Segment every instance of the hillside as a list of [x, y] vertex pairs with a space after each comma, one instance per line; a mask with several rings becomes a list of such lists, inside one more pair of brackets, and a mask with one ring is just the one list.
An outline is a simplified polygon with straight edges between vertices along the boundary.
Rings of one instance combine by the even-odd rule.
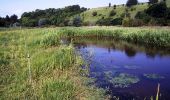
[[[126, 7], [122, 5], [117, 5], [115, 10], [113, 6], [111, 7], [106, 7], [94, 8], [86, 11], [82, 13], [81, 14], [82, 18], [84, 16], [83, 20], [84, 22], [88, 22], [95, 23], [95, 22], [103, 17], [106, 18], [108, 18], [111, 11], [112, 10], [114, 10], [116, 13], [116, 15], [111, 17], [112, 18], [122, 17], [121, 16], [125, 11], [125, 9]], [[130, 12], [131, 17], [134, 17], [138, 11], [142, 11], [148, 7], [148, 5], [146, 4], [141, 4], [139, 5], [133, 6], [133, 7], [129, 9], [129, 14]], [[97, 12], [97, 15], [95, 16], [92, 15], [93, 12]]]
[[[93, 24], [97, 22], [96, 21], [102, 18], [102, 17], [107, 18], [108, 18], [111, 11], [112, 10], [114, 10], [116, 13], [116, 15], [109, 18], [114, 18], [121, 17], [122, 15], [125, 11], [125, 9], [126, 7], [122, 5], [117, 5], [115, 10], [113, 4], [111, 7], [107, 7], [93, 8], [82, 13], [81, 14], [82, 19], [83, 17], [83, 22], [89, 22]], [[129, 9], [129, 10], [130, 15], [133, 19], [134, 17], [135, 16], [137, 12], [142, 11], [148, 8], [148, 4], [146, 2], [145, 4], [141, 4], [134, 6], [133, 7]], [[169, 6], [170, 8], [170, 0], [166, 0], [168, 8]], [[97, 12], [97, 15], [95, 16], [91, 15], [94, 13], [92, 12]]]
[[170, 7], [170, 0], [166, 0], [167, 6]]

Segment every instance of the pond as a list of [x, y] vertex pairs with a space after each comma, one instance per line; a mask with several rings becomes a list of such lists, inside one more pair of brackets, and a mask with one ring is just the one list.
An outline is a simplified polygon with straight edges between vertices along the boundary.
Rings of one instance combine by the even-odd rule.
[[69, 39], [67, 40], [72, 40], [76, 48], [80, 53], [84, 59], [89, 65], [89, 73], [88, 77], [94, 79], [93, 85], [94, 83], [97, 87], [105, 89], [107, 92], [107, 94], [111, 95], [112, 99], [114, 100], [114, 96], [119, 97], [120, 100], [131, 100], [133, 99], [138, 100], [142, 100], [146, 99], [147, 100], [151, 98], [151, 96], [156, 97], [158, 82], [160, 85], [160, 100], [169, 100], [170, 98], [170, 49], [149, 47], [139, 45], [125, 42], [111, 39], [110, 37], [101, 37], [103, 38], [95, 37], [74, 37], [76, 38]]

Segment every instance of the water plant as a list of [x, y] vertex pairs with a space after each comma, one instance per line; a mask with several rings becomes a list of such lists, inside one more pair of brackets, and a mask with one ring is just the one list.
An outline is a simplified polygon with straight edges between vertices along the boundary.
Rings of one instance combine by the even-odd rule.
[[117, 76], [112, 78], [110, 81], [113, 85], [115, 88], [124, 88], [128, 87], [133, 84], [138, 83], [140, 80], [138, 77], [133, 75], [124, 73], [121, 73]]
[[143, 76], [149, 79], [155, 80], [160, 79], [164, 79], [165, 77], [158, 74], [144, 74]]

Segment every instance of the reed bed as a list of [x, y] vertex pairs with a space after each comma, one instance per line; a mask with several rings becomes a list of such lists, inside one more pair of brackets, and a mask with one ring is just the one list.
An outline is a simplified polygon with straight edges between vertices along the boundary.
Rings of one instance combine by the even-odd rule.
[[62, 34], [63, 32], [65, 36], [82, 36], [82, 37], [86, 36], [93, 37], [93, 36], [98, 37], [112, 37], [114, 39], [122, 40], [138, 44], [147, 45], [145, 46], [161, 47], [165, 47], [169, 48], [170, 46], [170, 29], [166, 28], [134, 28], [110, 27], [91, 27], [93, 28], [88, 27], [85, 27], [81, 28], [64, 28], [60, 30]]

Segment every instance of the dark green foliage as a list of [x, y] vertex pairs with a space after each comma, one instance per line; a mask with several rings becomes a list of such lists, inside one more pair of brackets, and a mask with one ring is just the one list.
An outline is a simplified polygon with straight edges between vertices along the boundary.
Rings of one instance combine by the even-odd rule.
[[170, 8], [167, 8], [166, 19], [170, 20]]
[[114, 18], [116, 19], [109, 18], [103, 19], [105, 18], [98, 20], [96, 24], [102, 26], [103, 25], [107, 26], [118, 25], [122, 25], [122, 20], [124, 19], [120, 18]]
[[111, 7], [111, 3], [109, 3], [109, 7]]
[[10, 16], [10, 18], [7, 14], [5, 18], [0, 17], [0, 27], [6, 27], [13, 26], [11, 25], [17, 22], [18, 22], [18, 16], [14, 14], [15, 15]]
[[138, 3], [138, 1], [136, 0], [128, 0], [126, 4], [127, 7], [131, 7], [131, 6], [139, 4]]
[[112, 9], [109, 16], [111, 17], [116, 15], [116, 12], [113, 10]]
[[148, 23], [152, 18], [143, 11], [141, 12], [137, 12], [136, 16], [135, 14], [135, 19], [139, 19], [143, 21], [143, 23], [148, 24]]
[[73, 25], [77, 27], [81, 26], [82, 21], [80, 16], [76, 16], [73, 20]]
[[161, 18], [166, 16], [166, 13], [167, 7], [165, 2], [159, 2], [161, 3], [151, 5], [146, 11], [147, 14], [153, 17], [157, 18]]
[[139, 19], [134, 19], [132, 22], [132, 26], [134, 27], [143, 26], [144, 24], [143, 20]]
[[100, 19], [95, 23], [98, 25], [103, 26], [101, 25], [110, 26], [111, 24], [112, 18], [107, 18], [105, 19]]
[[129, 18], [124, 18], [122, 24], [124, 27], [132, 27], [133, 25], [133, 20]]
[[158, 0], [149, 0], [149, 4], [153, 4], [158, 2]]
[[44, 18], [40, 19], [38, 22], [38, 26], [44, 26], [49, 24], [49, 23], [48, 19]]
[[116, 5], [114, 5], [114, 9], [116, 9]]
[[69, 21], [67, 20], [65, 19], [67, 19], [74, 16], [75, 15], [80, 14], [82, 12], [87, 10], [87, 9], [83, 7], [81, 9], [79, 5], [74, 5], [72, 6], [68, 6], [64, 8], [60, 9], [59, 7], [59, 9], [51, 8], [43, 10], [40, 10], [38, 9], [32, 12], [26, 12], [22, 14], [21, 19], [22, 25], [27, 26], [33, 27], [38, 25], [38, 21], [42, 18], [45, 18], [49, 20], [49, 24], [52, 25], [57, 25], [57, 26], [61, 25], [61, 23], [65, 25], [66, 26], [67, 26]]
[[116, 18], [111, 21], [111, 25], [122, 25], [122, 20], [124, 19], [120, 18]]
[[92, 14], [93, 16], [97, 16], [97, 12], [95, 10]]

